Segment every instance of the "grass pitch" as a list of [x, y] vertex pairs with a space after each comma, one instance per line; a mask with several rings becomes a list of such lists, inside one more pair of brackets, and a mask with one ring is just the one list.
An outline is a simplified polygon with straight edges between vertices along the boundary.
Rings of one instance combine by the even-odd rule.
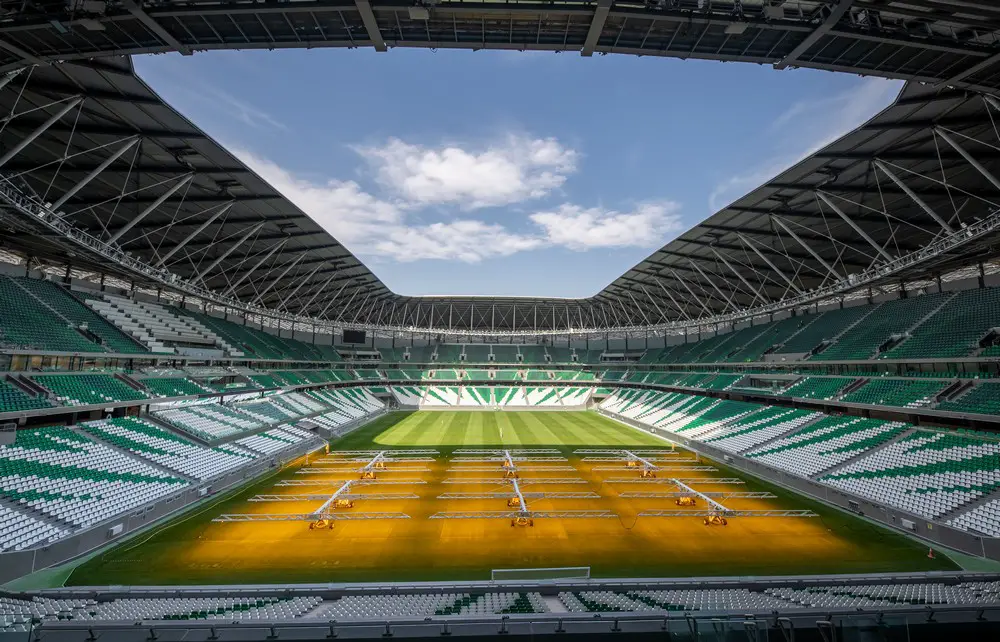
[[[705, 527], [700, 518], [636, 518], [640, 510], [676, 508], [669, 499], [624, 499], [618, 492], [657, 489], [610, 484], [607, 479], [634, 476], [634, 471], [605, 472], [573, 455], [573, 449], [591, 447], [666, 447], [663, 441], [590, 412], [423, 412], [390, 414], [331, 444], [334, 450], [409, 448], [437, 448], [442, 455], [421, 473], [387, 473], [384, 478], [418, 478], [427, 483], [409, 487], [420, 498], [361, 502], [352, 510], [404, 512], [412, 519], [338, 522], [334, 530], [310, 530], [305, 522], [213, 523], [212, 518], [225, 513], [309, 513], [321, 502], [248, 502], [255, 494], [304, 493], [301, 488], [275, 486], [278, 481], [307, 478], [334, 488], [354, 474], [303, 475], [304, 461], [181, 516], [148, 534], [120, 545], [80, 565], [67, 580], [69, 585], [148, 584], [198, 584], [490, 579], [490, 569], [590, 566], [595, 577], [634, 577], [744, 575], [950, 570], [958, 567], [947, 558], [927, 559], [925, 546], [901, 535], [707, 461], [718, 471], [677, 473], [676, 477], [705, 477], [704, 489], [725, 490], [711, 487], [710, 477], [741, 477], [747, 481], [738, 490], [773, 492], [777, 499], [725, 500], [734, 509], [811, 509], [819, 518], [732, 518], [727, 527]], [[483, 486], [442, 483], [461, 476], [447, 460], [452, 449], [479, 447], [544, 447], [560, 449], [586, 484], [565, 490], [592, 490], [600, 499], [532, 500], [532, 509], [606, 509], [618, 515], [615, 519], [539, 519], [532, 528], [512, 528], [505, 519], [450, 520], [428, 519], [439, 511], [504, 511], [503, 500], [437, 500], [442, 492], [483, 492]], [[372, 488], [366, 492], [400, 492], [405, 488]], [[694, 459], [693, 453], [683, 452], [678, 458]]]

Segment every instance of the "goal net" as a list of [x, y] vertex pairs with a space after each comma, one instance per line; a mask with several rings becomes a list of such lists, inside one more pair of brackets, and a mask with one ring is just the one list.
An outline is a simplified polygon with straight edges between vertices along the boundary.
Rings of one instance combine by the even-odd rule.
[[491, 581], [540, 580], [569, 579], [590, 579], [590, 566], [582, 567], [525, 568], [521, 569], [491, 569]]

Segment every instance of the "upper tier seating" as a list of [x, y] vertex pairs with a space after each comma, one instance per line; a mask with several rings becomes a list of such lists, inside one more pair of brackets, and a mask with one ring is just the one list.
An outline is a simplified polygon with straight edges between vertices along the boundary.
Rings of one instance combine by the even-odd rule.
[[194, 479], [205, 480], [216, 477], [253, 461], [253, 455], [231, 447], [209, 448], [192, 443], [146, 420], [132, 417], [123, 417], [80, 424], [81, 428], [98, 439], [131, 453], [135, 456]]
[[935, 518], [991, 492], [1000, 485], [1000, 468], [997, 464], [1000, 453], [1000, 442], [955, 434], [919, 430], [896, 442], [888, 444], [832, 473], [819, 478], [825, 483], [850, 492], [892, 505], [928, 518]]
[[823, 361], [838, 360], [865, 360], [874, 358], [879, 347], [893, 337], [911, 329], [947, 300], [952, 294], [930, 294], [912, 298], [892, 300], [881, 304], [859, 323], [853, 326], [837, 339], [833, 345], [811, 358]]
[[572, 353], [569, 348], [555, 347], [547, 347], [547, 352], [552, 363], [568, 364], [572, 362]]
[[518, 357], [518, 347], [515, 345], [505, 344], [503, 345], [492, 345], [491, 349], [494, 356], [494, 362], [501, 364], [515, 364], [519, 362]]
[[378, 350], [381, 356], [381, 361], [384, 363], [400, 363], [404, 361], [405, 348], [401, 347], [379, 347]]
[[110, 374], [75, 374], [73, 375], [36, 375], [32, 377], [36, 382], [51, 392], [63, 405], [85, 405], [132, 401], [142, 401], [150, 398], [145, 393], [135, 389]]
[[831, 341], [846, 329], [860, 320], [873, 310], [873, 306], [864, 305], [824, 311], [816, 315], [814, 321], [803, 327], [800, 331], [788, 338], [776, 352], [783, 354], [795, 354], [808, 353], [825, 341]]
[[0, 380], [0, 412], [20, 412], [51, 407], [52, 405], [48, 400], [41, 396], [35, 397], [30, 396], [15, 386], [6, 381]]
[[71, 323], [57, 315], [49, 308], [23, 290], [18, 284], [21, 280], [0, 275], [0, 346], [15, 349], [34, 349], [38, 350], [83, 353], [101, 353], [106, 351], [103, 347], [90, 341], [72, 327]]
[[973, 387], [959, 397], [955, 399], [938, 404], [937, 409], [950, 411], [994, 415], [1000, 414], [1000, 383], [990, 382], [983, 382]]
[[380, 381], [382, 380], [382, 376], [377, 370], [367, 369], [355, 369], [354, 372], [357, 378], [361, 380]]
[[89, 526], [181, 490], [188, 484], [185, 480], [168, 474], [108, 446], [90, 440], [67, 428], [44, 428], [35, 430], [18, 430], [14, 445], [0, 446], [0, 490], [4, 499], [78, 527]]
[[576, 363], [596, 365], [601, 363], [601, 358], [604, 352], [604, 349], [592, 350], [575, 349], [576, 359]]
[[535, 345], [519, 345], [519, 351], [521, 355], [522, 363], [529, 364], [543, 364], [547, 363], [544, 347]]
[[465, 356], [465, 362], [471, 364], [484, 364], [489, 361], [490, 349], [490, 345], [476, 344], [468, 344], [464, 346]]
[[466, 380], [482, 381], [491, 379], [491, 371], [483, 369], [465, 369]]
[[725, 362], [753, 362], [760, 361], [763, 355], [769, 351], [772, 346], [780, 345], [806, 325], [813, 321], [813, 317], [790, 317], [766, 325], [759, 328], [761, 330], [757, 336], [744, 344], [735, 346], [736, 350], [730, 353]]
[[71, 293], [51, 281], [34, 279], [20, 279], [16, 282], [75, 326], [80, 327], [85, 323], [89, 332], [99, 337], [103, 346], [107, 351], [115, 353], [134, 354], [147, 353], [146, 349], [88, 307]]
[[1000, 288], [987, 288], [960, 292], [939, 311], [913, 331], [910, 337], [881, 356], [892, 359], [960, 357], [972, 354], [979, 348], [979, 341], [990, 330], [1000, 325]]
[[282, 387], [283, 384], [271, 374], [260, 373], [248, 375], [249, 379], [264, 389], [277, 388]]
[[162, 353], [172, 353], [176, 351], [172, 346], [177, 345], [192, 346], [223, 350], [229, 356], [239, 357], [244, 356], [243, 352], [196, 320], [181, 313], [179, 308], [137, 301], [104, 293], [100, 298], [91, 298], [88, 302], [91, 307], [153, 352]]
[[462, 353], [463, 346], [455, 344], [438, 344], [436, 351], [436, 363], [456, 364], [460, 362], [460, 356]]

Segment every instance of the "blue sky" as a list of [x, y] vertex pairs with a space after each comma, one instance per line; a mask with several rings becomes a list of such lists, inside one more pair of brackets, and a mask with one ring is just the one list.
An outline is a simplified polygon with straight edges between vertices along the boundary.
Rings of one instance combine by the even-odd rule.
[[366, 50], [333, 50], [205, 53], [190, 57], [169, 55], [135, 58], [138, 73], [171, 104], [240, 157], [359, 256], [393, 290], [404, 295], [443, 294], [589, 297], [677, 234], [886, 107], [901, 87], [899, 82], [804, 70], [781, 71], [745, 64], [615, 56], [583, 58], [576, 54], [401, 50], [381, 54]]

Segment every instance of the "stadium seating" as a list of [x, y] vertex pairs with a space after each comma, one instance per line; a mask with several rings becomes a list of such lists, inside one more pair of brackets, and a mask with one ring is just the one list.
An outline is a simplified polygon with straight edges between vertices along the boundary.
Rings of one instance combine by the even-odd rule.
[[965, 412], [992, 415], [1000, 415], [1000, 383], [984, 382], [973, 387], [957, 398], [939, 403], [936, 409], [958, 412]]
[[826, 484], [929, 518], [936, 518], [993, 491], [1000, 485], [1000, 468], [997, 464], [1000, 442], [951, 433], [918, 430], [898, 441], [884, 446], [834, 472], [819, 478]]
[[196, 445], [146, 420], [132, 417], [123, 417], [80, 424], [82, 429], [97, 438], [141, 458], [185, 476], [203, 481], [216, 477], [246, 464], [254, 459], [250, 453], [232, 448], [209, 448]]
[[813, 360], [827, 361], [832, 360], [865, 360], [873, 358], [880, 347], [895, 336], [900, 335], [912, 329], [951, 297], [951, 294], [929, 294], [918, 297], [888, 301], [878, 306], [864, 318], [864, 322], [853, 326], [836, 339], [832, 345], [813, 357]]
[[412, 346], [407, 349], [409, 357], [408, 361], [412, 363], [429, 364], [432, 360], [432, 356], [435, 351], [435, 346]]
[[827, 416], [789, 436], [774, 441], [763, 448], [745, 453], [747, 457], [763, 462], [773, 467], [804, 477], [808, 477], [830, 468], [896, 437], [909, 427], [905, 424], [865, 418]]
[[128, 354], [140, 354], [148, 352], [145, 348], [127, 336], [120, 330], [89, 308], [71, 293], [58, 285], [48, 280], [30, 279], [18, 279], [18, 284], [76, 327], [86, 325], [89, 332], [100, 338], [102, 345], [108, 352]]
[[48, 400], [41, 396], [32, 397], [14, 385], [6, 381], [0, 380], [0, 412], [21, 412], [51, 407], [52, 405]]
[[382, 377], [380, 373], [376, 370], [368, 369], [356, 369], [354, 372], [356, 377], [361, 380], [376, 381], [381, 381]]
[[460, 362], [460, 355], [462, 354], [463, 346], [455, 344], [439, 344], [436, 348], [436, 357], [435, 361], [438, 363], [452, 364], [456, 364]]
[[570, 348], [554, 347], [551, 346], [546, 349], [551, 362], [554, 363], [565, 364], [572, 363], [572, 352]]
[[775, 352], [782, 354], [799, 354], [811, 352], [821, 344], [832, 340], [837, 336], [872, 312], [873, 306], [864, 305], [830, 310], [819, 313], [813, 321], [788, 338]]
[[220, 404], [201, 405], [155, 411], [152, 416], [159, 421], [163, 422], [180, 431], [210, 443], [230, 438], [259, 429], [268, 422]]
[[837, 398], [842, 390], [856, 379], [848, 377], [807, 376], [797, 381], [787, 388], [782, 394], [792, 397], [812, 399], [831, 400]]
[[516, 345], [505, 344], [503, 345], [492, 345], [491, 350], [494, 357], [494, 362], [501, 364], [514, 364], [519, 362], [518, 355], [518, 349]]
[[729, 452], [740, 453], [778, 437], [795, 431], [823, 416], [821, 414], [802, 410], [766, 406], [710, 430], [704, 431], [695, 438], [700, 441]]
[[135, 389], [111, 375], [102, 374], [34, 375], [34, 381], [50, 391], [61, 404], [74, 406], [134, 401], [143, 401], [149, 398], [145, 393]]
[[545, 349], [543, 346], [531, 345], [520, 345], [519, 348], [522, 363], [529, 364], [543, 364], [547, 363]]
[[741, 612], [762, 611], [768, 612], [787, 607], [787, 603], [776, 597], [743, 589], [684, 589], [657, 591], [612, 591], [608, 590], [567, 592], [559, 592], [559, 599], [570, 613], [597, 613], [661, 611], [714, 611], [729, 610]]
[[87, 527], [183, 489], [189, 482], [176, 476], [172, 476], [106, 445], [95, 442], [65, 427], [17, 431], [14, 445], [0, 446], [0, 489], [5, 500], [16, 503], [21, 507], [77, 527]]
[[490, 346], [481, 344], [468, 344], [464, 346], [465, 362], [471, 364], [485, 364], [489, 362]]
[[491, 592], [486, 594], [450, 593], [387, 595], [350, 595], [337, 600], [325, 612], [325, 616], [339, 620], [446, 615], [483, 615], [548, 612], [540, 593], [513, 593]]
[[162, 397], [174, 397], [200, 395], [212, 392], [187, 378], [147, 378], [139, 381], [152, 395]]
[[261, 373], [253, 374], [248, 375], [249, 379], [264, 389], [279, 388], [283, 385], [278, 379], [271, 374]]
[[491, 371], [482, 369], [465, 369], [465, 378], [474, 381], [482, 381], [491, 379]]
[[40, 301], [30, 295], [17, 283], [21, 280], [0, 275], [0, 346], [16, 349], [31, 349], [77, 353], [101, 353], [106, 351], [103, 347], [88, 340], [73, 327], [71, 322], [57, 315]]
[[947, 382], [932, 380], [914, 380], [886, 378], [870, 380], [860, 387], [844, 395], [839, 401], [850, 403], [859, 403], [871, 405], [900, 406], [909, 408], [924, 407], [932, 404], [935, 400], [935, 395], [947, 386]]
[[957, 528], [992, 537], [1000, 537], [1000, 499], [996, 499], [972, 508], [949, 520], [948, 524]]
[[0, 552], [18, 551], [35, 546], [41, 543], [52, 543], [67, 533], [68, 529], [56, 526], [41, 519], [6, 506], [0, 504]]
[[922, 324], [904, 341], [881, 356], [892, 359], [961, 357], [975, 353], [979, 347], [979, 342], [991, 329], [1000, 326], [1000, 288], [987, 288], [959, 292], [938, 312]]

